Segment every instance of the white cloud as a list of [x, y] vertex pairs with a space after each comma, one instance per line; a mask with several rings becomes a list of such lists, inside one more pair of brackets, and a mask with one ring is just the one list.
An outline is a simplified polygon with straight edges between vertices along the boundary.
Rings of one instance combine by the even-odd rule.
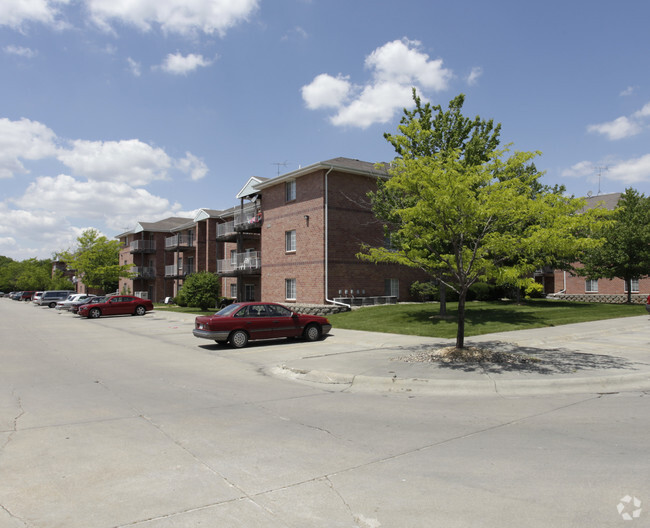
[[0, 25], [8, 26], [19, 31], [27, 22], [34, 22], [57, 26], [62, 24], [56, 20], [59, 14], [58, 5], [68, 4], [68, 0], [2, 0], [0, 3]]
[[589, 161], [582, 161], [565, 170], [561, 172], [563, 177], [580, 177], [584, 176], [593, 175], [596, 169], [595, 164]]
[[610, 165], [608, 171], [602, 174], [609, 179], [622, 182], [627, 185], [639, 183], [643, 182], [646, 183], [650, 182], [650, 153], [640, 157], [621, 161], [614, 164]]
[[622, 96], [629, 96], [636, 92], [638, 88], [638, 86], [628, 86], [625, 90], [621, 91], [619, 95]]
[[141, 64], [130, 57], [128, 57], [127, 60], [128, 65], [131, 72], [135, 77], [140, 77], [141, 75]]
[[384, 123], [390, 120], [396, 112], [411, 103], [411, 89], [441, 91], [447, 89], [449, 82], [453, 76], [452, 71], [444, 68], [442, 59], [431, 60], [427, 54], [421, 51], [419, 42], [403, 39], [389, 42], [373, 51], [365, 60], [365, 67], [372, 71], [371, 80], [364, 86], [352, 86], [348, 77], [340, 74], [336, 77], [326, 74], [317, 75], [311, 83], [302, 87], [302, 96], [308, 109], [333, 108], [339, 111], [329, 119], [337, 126], [349, 125], [365, 128], [375, 123]]
[[159, 26], [164, 32], [190, 35], [199, 31], [208, 34], [225, 35], [226, 31], [236, 25], [247, 20], [258, 7], [258, 0], [130, 0], [126, 1], [104, 0], [85, 0], [92, 19], [99, 27], [111, 32], [111, 22], [115, 21], [133, 25], [144, 31], [150, 30], [153, 24]]
[[190, 54], [183, 56], [180, 52], [175, 54], [168, 54], [160, 68], [165, 72], [176, 75], [185, 75], [195, 70], [200, 67], [206, 67], [213, 63], [212, 61], [205, 59], [202, 55]]
[[72, 149], [59, 151], [58, 159], [72, 170], [74, 175], [82, 176], [90, 180], [120, 182], [126, 182], [136, 186], [146, 185], [155, 180], [162, 180], [167, 178], [167, 172], [172, 165], [172, 160], [162, 149], [153, 147], [136, 139], [117, 141], [96, 141], [76, 140], [71, 142]]
[[191, 179], [195, 181], [202, 179], [208, 172], [208, 167], [203, 161], [189, 152], [186, 152], [186, 157], [177, 161], [176, 166], [183, 172], [190, 175]]
[[478, 83], [478, 79], [482, 76], [484, 70], [480, 67], [473, 67], [467, 79], [467, 83], [469, 86], [473, 86], [477, 84]]
[[624, 116], [619, 117], [613, 121], [599, 124], [591, 125], [587, 127], [588, 132], [603, 134], [611, 140], [617, 140], [622, 139], [636, 135], [642, 132], [645, 118], [650, 117], [650, 103], [647, 103], [642, 109], [633, 113], [630, 117]]
[[347, 77], [340, 76], [334, 77], [327, 74], [320, 74], [308, 85], [302, 86], [302, 97], [309, 109], [328, 108], [339, 108], [348, 98], [352, 87]]
[[28, 173], [20, 160], [36, 160], [53, 156], [56, 152], [56, 137], [53, 131], [44, 125], [24, 118], [18, 121], [12, 121], [6, 118], [0, 118], [0, 178], [8, 178], [17, 173]]
[[19, 46], [9, 45], [3, 48], [4, 52], [10, 55], [14, 55], [25, 58], [30, 59], [36, 56], [37, 53], [33, 50], [29, 48]]

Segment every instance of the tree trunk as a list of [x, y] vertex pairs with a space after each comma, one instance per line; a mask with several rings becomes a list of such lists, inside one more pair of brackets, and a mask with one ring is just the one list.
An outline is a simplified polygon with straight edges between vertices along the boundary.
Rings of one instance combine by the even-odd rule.
[[627, 291], [627, 303], [630, 304], [631, 304], [631, 279], [627, 278], [625, 279], [624, 279]]
[[465, 313], [465, 304], [467, 291], [462, 289], [459, 295], [458, 306], [458, 324], [457, 329], [456, 348], [460, 349], [464, 347], [464, 335]]
[[440, 282], [439, 285], [440, 310], [440, 316], [444, 318], [447, 314], [446, 305], [446, 288], [447, 290], [446, 284]]

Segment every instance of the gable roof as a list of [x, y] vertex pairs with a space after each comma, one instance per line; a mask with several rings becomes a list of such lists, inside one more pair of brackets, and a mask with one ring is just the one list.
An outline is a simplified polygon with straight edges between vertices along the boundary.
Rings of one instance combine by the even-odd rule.
[[388, 177], [388, 164], [385, 163], [377, 164], [360, 160], [341, 157], [337, 157], [329, 160], [319, 162], [279, 176], [268, 180], [256, 186], [255, 190], [262, 190], [286, 181], [292, 180], [319, 170], [327, 170], [332, 169], [349, 173], [377, 177]]
[[619, 202], [622, 193], [608, 193], [610, 194], [605, 194], [593, 196], [589, 196], [585, 197], [586, 203], [585, 208], [584, 206], [583, 211], [600, 207], [609, 210], [614, 210]]
[[249, 179], [241, 190], [237, 193], [236, 198], [244, 198], [252, 195], [257, 194], [257, 186], [262, 183], [268, 180], [268, 178], [253, 176], [249, 178]]

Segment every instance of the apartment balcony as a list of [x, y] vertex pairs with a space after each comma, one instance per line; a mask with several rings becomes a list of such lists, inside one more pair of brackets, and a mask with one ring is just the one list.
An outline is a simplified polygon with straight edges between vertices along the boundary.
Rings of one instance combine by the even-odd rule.
[[238, 253], [227, 259], [217, 260], [217, 273], [223, 275], [229, 276], [246, 275], [252, 275], [259, 274], [261, 269], [261, 256], [260, 252], [249, 252], [245, 253]]
[[190, 274], [195, 272], [194, 266], [182, 266], [180, 267], [176, 265], [165, 265], [165, 278], [181, 278], [185, 277]]
[[156, 250], [155, 240], [135, 240], [130, 243], [130, 253], [154, 253]]
[[152, 279], [156, 277], [156, 272], [154, 267], [132, 267], [131, 272], [134, 276], [135, 279]]
[[233, 238], [236, 234], [234, 226], [234, 221], [228, 221], [228, 222], [217, 224], [217, 239], [225, 240], [226, 239]]
[[174, 235], [176, 236], [167, 237], [165, 240], [165, 250], [168, 251], [185, 251], [193, 248], [193, 239], [187, 235]]
[[253, 204], [249, 204], [241, 208], [236, 208], [234, 215], [234, 227], [235, 231], [242, 231], [257, 230], [261, 228], [262, 220], [262, 214], [258, 207]]

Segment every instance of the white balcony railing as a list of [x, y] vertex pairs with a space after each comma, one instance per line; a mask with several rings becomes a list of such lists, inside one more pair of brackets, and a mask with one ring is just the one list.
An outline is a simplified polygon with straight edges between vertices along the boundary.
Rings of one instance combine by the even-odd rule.
[[155, 240], [135, 240], [130, 243], [130, 249], [132, 252], [141, 251], [155, 251], [156, 247], [155, 246]]
[[132, 267], [131, 272], [137, 277], [147, 278], [151, 278], [155, 277], [155, 267]]
[[165, 277], [183, 277], [195, 272], [194, 266], [182, 266], [180, 267], [176, 265], [165, 265]]
[[235, 233], [234, 225], [234, 221], [230, 221], [220, 224], [217, 225], [217, 236], [220, 237]]
[[165, 249], [171, 249], [179, 247], [189, 247], [192, 245], [192, 241], [188, 235], [174, 235], [176, 236], [167, 237], [165, 240]]
[[258, 208], [253, 204], [248, 204], [241, 208], [236, 208], [234, 215], [234, 226], [238, 227], [246, 225], [254, 226], [260, 223], [262, 218]]
[[135, 291], [134, 294], [135, 296], [140, 298], [143, 299], [148, 299], [148, 291]]
[[259, 270], [261, 267], [261, 256], [260, 252], [247, 252], [245, 253], [236, 253], [232, 258], [219, 260], [217, 262], [217, 273], [228, 273], [238, 271], [250, 271]]

